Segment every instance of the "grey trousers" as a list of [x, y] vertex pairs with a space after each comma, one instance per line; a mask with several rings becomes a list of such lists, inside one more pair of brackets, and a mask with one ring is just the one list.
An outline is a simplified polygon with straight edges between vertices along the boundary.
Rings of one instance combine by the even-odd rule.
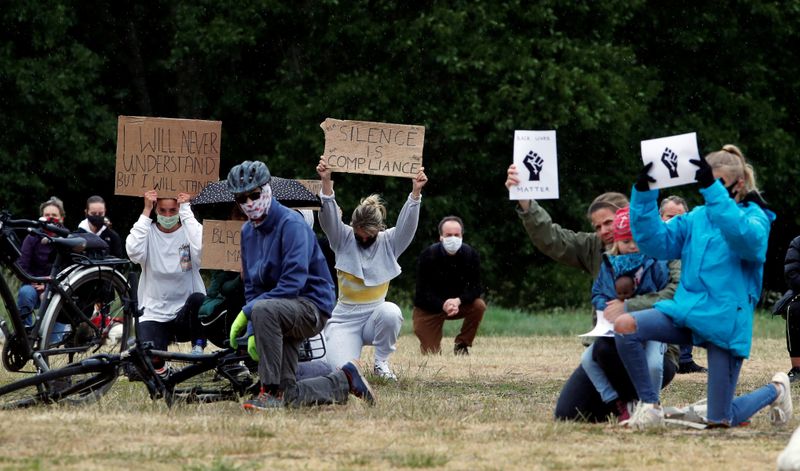
[[324, 376], [297, 381], [298, 347], [304, 339], [318, 334], [323, 329], [325, 322], [318, 309], [310, 300], [301, 297], [296, 299], [269, 299], [260, 301], [254, 304], [251, 318], [259, 354], [259, 375], [261, 383], [267, 385], [279, 385], [284, 393], [284, 401], [287, 406], [300, 406], [346, 402], [349, 394], [349, 385], [346, 375], [339, 370]]

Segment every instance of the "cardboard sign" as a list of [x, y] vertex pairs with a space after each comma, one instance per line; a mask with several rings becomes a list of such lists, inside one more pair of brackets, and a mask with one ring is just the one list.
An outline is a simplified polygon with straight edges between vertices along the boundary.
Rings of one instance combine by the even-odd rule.
[[143, 117], [119, 116], [118, 127], [114, 195], [143, 196], [146, 191], [156, 189], [160, 197], [174, 197], [183, 192], [193, 195], [198, 193], [208, 184], [219, 180], [221, 121], [212, 121]]
[[559, 199], [556, 136], [556, 131], [536, 131], [516, 130], [514, 140], [513, 160], [519, 174], [520, 184], [509, 189], [509, 199], [513, 200], [544, 199]]
[[240, 244], [242, 227], [245, 221], [235, 221], [203, 220], [203, 252], [201, 268], [210, 269], [220, 269], [228, 271], [241, 271], [241, 253]]
[[643, 164], [654, 163], [648, 174], [657, 181], [649, 184], [651, 189], [657, 189], [673, 187], [695, 182], [696, 166], [688, 161], [692, 159], [699, 159], [699, 154], [696, 136], [695, 132], [650, 140], [641, 141], [641, 149]]
[[[321, 180], [313, 180], [297, 179], [296, 181], [298, 182], [311, 192], [312, 194], [316, 196], [320, 194], [322, 186]], [[314, 206], [305, 206], [293, 207], [293, 209], [301, 209], [320, 210], [320, 205], [316, 205]]]
[[327, 118], [321, 125], [325, 133], [325, 148], [323, 157], [334, 172], [340, 172], [407, 177], [412, 178], [416, 176], [422, 164], [425, 128], [421, 126], [359, 121], [350, 121]]
[[297, 179], [296, 181], [298, 182], [311, 192], [315, 196], [319, 195], [322, 187], [322, 183], [321, 180], [313, 180]]

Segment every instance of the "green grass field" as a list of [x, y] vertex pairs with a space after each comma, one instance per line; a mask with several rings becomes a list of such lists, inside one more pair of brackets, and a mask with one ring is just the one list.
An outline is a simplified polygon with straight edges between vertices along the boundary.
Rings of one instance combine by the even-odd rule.
[[[408, 321], [392, 362], [401, 380], [397, 384], [373, 381], [379, 401], [373, 409], [354, 398], [345, 405], [246, 414], [236, 402], [201, 405], [177, 405], [169, 410], [162, 401], [151, 401], [141, 384], [119, 380], [110, 393], [97, 403], [79, 407], [62, 406], [2, 412], [0, 469], [135, 469], [236, 470], [277, 469], [559, 469], [770, 469], [798, 421], [794, 418], [788, 427], [774, 429], [763, 412], [756, 415], [750, 426], [733, 430], [699, 431], [672, 428], [643, 432], [628, 431], [613, 424], [554, 423], [551, 413], [563, 382], [577, 365], [583, 348], [575, 334], [588, 330], [590, 321], [586, 312], [555, 312], [530, 315], [501, 309], [490, 309], [470, 357], [454, 357], [446, 347], [443, 355], [421, 356]], [[743, 366], [739, 391], [749, 391], [767, 382], [774, 371], [788, 369], [781, 319], [758, 313], [752, 358]], [[662, 399], [667, 406], [691, 403], [705, 396], [705, 375], [679, 375], [665, 391]], [[0, 384], [20, 376], [1, 372]], [[705, 364], [705, 354], [702, 349], [696, 350], [697, 361]], [[457, 322], [447, 323], [447, 335], [452, 336]], [[369, 360], [372, 348], [365, 348], [364, 355]], [[442, 345], [452, 344], [452, 337], [446, 337]]]

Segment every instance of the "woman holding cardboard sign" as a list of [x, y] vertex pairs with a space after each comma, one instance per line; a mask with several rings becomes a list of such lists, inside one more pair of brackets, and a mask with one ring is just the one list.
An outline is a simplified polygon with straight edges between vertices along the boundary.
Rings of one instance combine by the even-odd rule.
[[323, 332], [327, 343], [327, 360], [332, 367], [336, 368], [361, 355], [362, 345], [375, 345], [374, 374], [386, 379], [397, 380], [396, 376], [389, 366], [388, 358], [395, 349], [403, 318], [399, 307], [385, 299], [389, 284], [401, 271], [397, 259], [410, 244], [417, 229], [422, 189], [428, 180], [422, 167], [412, 181], [412, 191], [399, 214], [396, 227], [387, 229], [385, 224], [386, 210], [379, 196], [372, 195], [362, 200], [353, 213], [350, 226], [342, 222], [333, 190], [330, 167], [322, 158], [316, 169], [322, 180], [320, 223], [335, 254], [339, 291], [339, 299]]

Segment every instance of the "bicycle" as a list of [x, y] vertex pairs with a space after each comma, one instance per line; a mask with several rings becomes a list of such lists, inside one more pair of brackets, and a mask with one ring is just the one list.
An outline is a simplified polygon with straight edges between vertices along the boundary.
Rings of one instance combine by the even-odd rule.
[[[36, 283], [44, 285], [43, 296], [32, 326], [26, 328], [7, 280], [0, 275], [0, 296], [8, 314], [8, 319], [0, 321], [0, 327], [6, 338], [2, 351], [2, 362], [7, 371], [42, 374], [96, 354], [122, 351], [132, 331], [131, 317], [127, 311], [124, 299], [129, 298], [130, 287], [125, 272], [131, 267], [128, 260], [105, 257], [95, 257], [87, 251], [96, 240], [87, 234], [80, 235], [72, 234], [65, 228], [42, 221], [20, 219], [14, 220], [9, 212], [0, 212], [0, 266], [5, 267], [25, 283]], [[55, 259], [49, 276], [35, 277], [22, 269], [18, 262], [22, 247], [16, 231], [22, 231], [40, 236], [54, 247]], [[22, 370], [32, 360], [33, 370]]]
[[[146, 387], [152, 400], [164, 398], [169, 407], [178, 402], [199, 402], [204, 403], [230, 400], [237, 401], [245, 394], [255, 393], [260, 386], [243, 363], [252, 365], [249, 355], [228, 347], [208, 354], [196, 354], [154, 350], [150, 342], [142, 342], [137, 338], [132, 338], [128, 349], [119, 354], [99, 354], [75, 363], [0, 387], [0, 409], [15, 409], [69, 401], [74, 398], [98, 397], [114, 382], [121, 372], [133, 370]], [[299, 349], [301, 362], [322, 358], [326, 352], [321, 335], [304, 340]], [[153, 366], [152, 359], [157, 357], [174, 365], [184, 364], [165, 378], [160, 377]], [[135, 283], [132, 276], [130, 296], [125, 300], [134, 318], [134, 324], [137, 328], [142, 311], [136, 306]]]

